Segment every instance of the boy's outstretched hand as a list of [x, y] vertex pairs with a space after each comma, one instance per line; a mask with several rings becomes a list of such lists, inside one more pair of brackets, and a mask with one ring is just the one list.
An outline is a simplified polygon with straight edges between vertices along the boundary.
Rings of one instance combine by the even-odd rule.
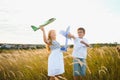
[[74, 34], [73, 36], [70, 32], [68, 35], [68, 38], [72, 38], [75, 39]]

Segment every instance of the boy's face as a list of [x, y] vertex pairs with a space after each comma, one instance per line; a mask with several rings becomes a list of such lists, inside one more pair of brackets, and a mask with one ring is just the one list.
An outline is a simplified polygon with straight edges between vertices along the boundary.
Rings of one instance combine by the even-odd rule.
[[85, 34], [83, 30], [78, 30], [78, 35], [80, 38], [84, 38], [83, 37]]

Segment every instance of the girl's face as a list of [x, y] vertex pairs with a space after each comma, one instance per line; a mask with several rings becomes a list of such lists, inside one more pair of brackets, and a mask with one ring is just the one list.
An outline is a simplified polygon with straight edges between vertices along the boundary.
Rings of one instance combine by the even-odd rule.
[[51, 39], [55, 40], [56, 38], [56, 34], [55, 30], [52, 30], [50, 35]]
[[78, 35], [80, 38], [84, 38], [83, 37], [85, 34], [83, 30], [78, 30]]

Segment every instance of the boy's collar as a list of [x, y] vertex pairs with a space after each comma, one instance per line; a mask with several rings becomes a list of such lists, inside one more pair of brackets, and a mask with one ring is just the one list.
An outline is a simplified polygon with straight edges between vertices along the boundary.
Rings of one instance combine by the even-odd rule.
[[80, 37], [77, 38], [83, 39], [83, 36], [82, 38]]

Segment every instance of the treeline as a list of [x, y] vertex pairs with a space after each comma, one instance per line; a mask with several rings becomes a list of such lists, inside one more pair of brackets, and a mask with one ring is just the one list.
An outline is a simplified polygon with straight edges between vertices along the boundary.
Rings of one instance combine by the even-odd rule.
[[41, 44], [0, 44], [0, 49], [41, 49], [45, 48], [45, 45]]
[[120, 46], [120, 44], [116, 43], [98, 43], [96, 44], [91, 44], [92, 47], [101, 47], [106, 46], [113, 47]]
[[[46, 45], [42, 44], [0, 44], [0, 49], [43, 49], [47, 46]], [[116, 43], [98, 43], [94, 44], [90, 44], [92, 48], [93, 47], [101, 47], [106, 46], [113, 47], [120, 46], [120, 44]], [[73, 48], [73, 44], [71, 44], [67, 46], [70, 48]]]
[[[120, 46], [120, 44], [116, 43], [94, 43], [96, 44], [91, 44], [90, 43], [91, 47], [95, 48], [96, 47], [97, 48], [105, 46], [114, 47]], [[70, 48], [73, 48], [73, 45], [69, 45]]]

